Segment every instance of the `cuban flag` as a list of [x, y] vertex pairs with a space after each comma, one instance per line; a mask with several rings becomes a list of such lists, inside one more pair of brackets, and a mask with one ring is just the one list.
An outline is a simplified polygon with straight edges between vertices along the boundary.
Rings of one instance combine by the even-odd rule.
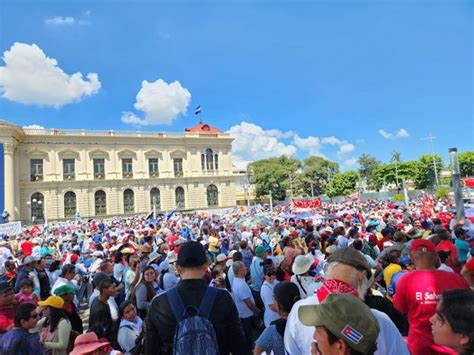
[[195, 115], [197, 115], [201, 113], [201, 107], [202, 106], [198, 105], [195, 110]]
[[346, 325], [342, 331], [341, 333], [349, 340], [354, 343], [357, 344], [362, 340], [363, 336], [362, 334], [349, 325]]

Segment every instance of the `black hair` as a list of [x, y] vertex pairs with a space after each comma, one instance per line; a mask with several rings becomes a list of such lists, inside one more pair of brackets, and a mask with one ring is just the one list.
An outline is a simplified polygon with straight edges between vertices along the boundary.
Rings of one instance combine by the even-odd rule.
[[401, 251], [397, 249], [393, 249], [395, 250], [390, 251], [388, 255], [388, 259], [390, 263], [394, 263], [398, 261], [398, 260], [401, 255]]
[[450, 250], [441, 250], [437, 252], [441, 263], [445, 263], [448, 258], [450, 255]]
[[473, 321], [474, 317], [474, 291], [465, 289], [456, 289], [443, 292], [442, 299], [437, 311], [442, 320], [448, 323], [454, 333], [461, 334], [468, 337], [469, 341], [464, 350], [461, 354], [470, 354], [474, 353], [474, 325]]
[[61, 261], [59, 260], [54, 260], [51, 264], [49, 268], [49, 272], [53, 272], [59, 269], [60, 269], [60, 265]]
[[220, 265], [215, 265], [211, 272], [211, 275], [212, 279], [215, 279], [220, 273], [224, 271], [223, 267]]
[[119, 251], [115, 254], [114, 263], [116, 264], [121, 263], [123, 259], [124, 255], [125, 254], [123, 254]]
[[454, 232], [457, 239], [458, 238], [459, 238], [465, 235], [466, 233], [466, 231], [461, 228], [455, 228]]
[[[369, 351], [365, 352], [360, 352], [352, 348], [346, 343], [349, 349], [351, 355], [373, 355], [377, 349], [377, 348], [375, 341], [372, 347]], [[345, 341], [333, 334], [330, 330], [323, 326], [327, 334], [328, 339], [328, 343], [331, 345], [340, 340]]]
[[239, 251], [238, 251], [233, 254], [232, 259], [233, 262], [237, 261], [241, 261], [243, 260], [243, 256], [241, 252]]
[[30, 319], [31, 317], [31, 312], [35, 310], [36, 308], [37, 307], [32, 304], [28, 303], [23, 303], [25, 304], [20, 304], [16, 309], [14, 319], [14, 326], [17, 327], [21, 327], [21, 320], [26, 321]]
[[126, 300], [122, 302], [119, 309], [119, 316], [121, 320], [123, 318], [125, 309], [130, 305], [133, 305], [136, 309], [136, 307], [133, 302], [129, 300]]
[[48, 321], [47, 322], [50, 326], [50, 332], [53, 333], [58, 325], [61, 319], [65, 319], [69, 320], [69, 319], [63, 308], [57, 308], [49, 306], [50, 312], [50, 316]]
[[360, 251], [362, 250], [363, 244], [361, 240], [359, 239], [357, 239], [353, 241], [352, 246], [355, 249]]
[[64, 277], [67, 273], [72, 272], [76, 273], [75, 272], [75, 266], [71, 264], [67, 264], [65, 265], [64, 265], [61, 272], [61, 276]]
[[112, 285], [114, 284], [114, 283], [113, 279], [108, 277], [101, 281], [98, 286], [99, 286], [98, 288], [101, 294], [102, 294], [104, 290], [108, 288]]
[[34, 288], [34, 283], [31, 279], [27, 278], [23, 280], [22, 281], [20, 284], [20, 289], [24, 287], [27, 287]]
[[300, 298], [300, 292], [296, 284], [288, 281], [284, 281], [277, 284], [274, 289], [274, 297], [280, 309], [284, 312], [289, 314], [293, 306]]

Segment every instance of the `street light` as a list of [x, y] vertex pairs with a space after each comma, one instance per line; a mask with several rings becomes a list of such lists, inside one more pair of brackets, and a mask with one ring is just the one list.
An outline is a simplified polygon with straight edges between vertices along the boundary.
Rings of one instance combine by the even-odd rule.
[[464, 206], [463, 199], [462, 190], [460, 182], [460, 169], [459, 165], [457, 148], [450, 148], [449, 150], [451, 165], [452, 181], [453, 185], [454, 197], [456, 208], [456, 217], [457, 223], [464, 218]]
[[36, 211], [38, 207], [42, 208], [41, 207], [44, 201], [34, 198], [30, 201], [28, 201], [26, 202], [27, 206], [30, 211], [31, 221], [33, 224], [35, 221], [37, 216], [33, 215], [33, 211]]
[[[272, 191], [270, 188], [269, 193], [269, 200], [270, 208], [270, 212], [273, 212], [273, 200]], [[273, 184], [274, 189], [275, 188], [277, 188], [280, 186], [277, 184]]]

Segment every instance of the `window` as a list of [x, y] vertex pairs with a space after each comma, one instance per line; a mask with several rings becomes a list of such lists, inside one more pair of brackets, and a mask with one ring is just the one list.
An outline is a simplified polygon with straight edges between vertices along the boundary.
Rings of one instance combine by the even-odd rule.
[[205, 170], [206, 165], [205, 160], [206, 162], [205, 154], [201, 154], [201, 166], [202, 170]]
[[149, 173], [150, 177], [158, 177], [158, 158], [150, 158], [149, 161]]
[[209, 185], [207, 188], [207, 203], [209, 207], [218, 206], [218, 190], [216, 186], [214, 185]]
[[175, 194], [176, 208], [184, 208], [185, 206], [185, 193], [183, 188], [181, 187], [177, 187], [175, 191]]
[[207, 149], [206, 152], [206, 169], [209, 170], [214, 170], [213, 157], [213, 151], [211, 149]]
[[157, 188], [152, 188], [150, 192], [150, 202], [151, 208], [157, 211], [161, 210], [160, 194], [160, 190]]
[[131, 158], [122, 159], [122, 165], [123, 177], [126, 178], [132, 178], [133, 176], [133, 163]]
[[181, 158], [175, 158], [173, 159], [174, 167], [174, 174], [176, 177], [180, 177], [183, 176], [183, 159]]
[[30, 204], [29, 205], [31, 209], [31, 216], [32, 222], [36, 223], [40, 223], [44, 222], [44, 198], [43, 194], [39, 193], [34, 193], [31, 198]]
[[70, 191], [64, 195], [64, 217], [66, 218], [75, 217], [76, 211], [76, 195], [74, 192]]
[[93, 165], [94, 175], [94, 179], [104, 179], [105, 177], [105, 159], [93, 159]]
[[124, 213], [127, 214], [134, 213], [135, 210], [134, 205], [134, 194], [133, 190], [129, 189], [126, 189], [123, 194], [124, 202]]
[[74, 180], [75, 178], [75, 159], [63, 159], [63, 176], [64, 180]]
[[107, 211], [106, 206], [106, 194], [103, 190], [99, 190], [95, 192], [95, 213], [97, 216], [106, 215]]
[[31, 171], [31, 181], [42, 181], [43, 179], [43, 159], [31, 159], [30, 163]]
[[215, 170], [218, 170], [218, 156], [217, 152], [214, 156], [214, 166]]

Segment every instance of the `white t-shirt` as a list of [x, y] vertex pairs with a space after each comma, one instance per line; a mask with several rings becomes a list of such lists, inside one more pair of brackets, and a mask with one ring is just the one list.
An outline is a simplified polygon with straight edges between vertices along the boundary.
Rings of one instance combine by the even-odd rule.
[[309, 276], [298, 276], [298, 280], [296, 275], [292, 275], [292, 276], [290, 281], [295, 284], [296, 284], [300, 292], [300, 298], [303, 299], [312, 296], [314, 296], [315, 291], [321, 287], [323, 283], [315, 281], [315, 277]]
[[[288, 317], [284, 335], [285, 351], [290, 354], [311, 355], [311, 347], [314, 337], [313, 337], [315, 328], [303, 325], [298, 318], [298, 311], [300, 306], [309, 305], [317, 305], [319, 302], [318, 297], [314, 296], [299, 301], [295, 303]], [[410, 355], [408, 349], [400, 333], [394, 324], [387, 315], [375, 309], [370, 309], [377, 320], [379, 325], [380, 331], [377, 341], [377, 349], [374, 355]]]
[[239, 318], [247, 318], [253, 316], [253, 311], [245, 304], [244, 300], [249, 299], [254, 303], [255, 303], [253, 296], [251, 292], [250, 288], [245, 281], [245, 279], [239, 278], [236, 277], [233, 282], [232, 287], [232, 295], [237, 308], [239, 314]]
[[265, 327], [269, 326], [271, 322], [280, 318], [279, 314], [270, 309], [268, 305], [275, 303], [275, 301], [273, 298], [274, 291], [274, 287], [278, 284], [278, 280], [271, 284], [266, 281], [264, 281], [260, 291], [260, 295], [265, 308], [264, 315], [264, 321]]
[[121, 263], [115, 263], [114, 266], [113, 271], [113, 275], [116, 280], [121, 281], [122, 281], [122, 277], [125, 266]]

